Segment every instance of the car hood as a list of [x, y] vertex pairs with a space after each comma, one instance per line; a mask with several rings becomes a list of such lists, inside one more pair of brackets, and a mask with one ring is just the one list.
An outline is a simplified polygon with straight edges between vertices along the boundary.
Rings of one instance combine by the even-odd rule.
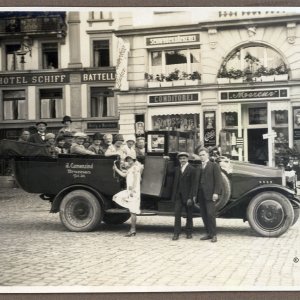
[[249, 176], [266, 177], [282, 177], [282, 169], [273, 167], [271, 167], [243, 162], [231, 160], [232, 172], [233, 174], [237, 174]]

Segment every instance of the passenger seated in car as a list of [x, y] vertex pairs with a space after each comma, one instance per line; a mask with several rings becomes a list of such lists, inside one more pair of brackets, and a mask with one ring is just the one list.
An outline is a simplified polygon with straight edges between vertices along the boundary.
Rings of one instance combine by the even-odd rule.
[[55, 141], [55, 134], [51, 133], [47, 133], [45, 136], [45, 142], [48, 147], [50, 155], [56, 157], [59, 152], [59, 150], [57, 146], [56, 148]]
[[85, 133], [81, 132], [76, 132], [74, 135], [74, 142], [71, 147], [70, 149], [70, 153], [73, 154], [93, 155], [95, 155], [95, 153], [85, 148], [83, 144], [84, 144], [85, 138], [86, 140], [87, 136]]
[[64, 147], [66, 153], [70, 154], [70, 149], [73, 143], [73, 134], [70, 132], [65, 132], [63, 136], [65, 142], [63, 147]]
[[124, 140], [123, 135], [119, 134], [116, 134], [113, 139], [113, 144], [109, 146], [106, 152], [105, 151], [105, 156], [119, 155], [122, 162], [123, 161], [124, 161], [126, 155], [124, 151], [123, 146]]
[[58, 151], [59, 154], [65, 154], [70, 153], [67, 151], [69, 150], [64, 147], [65, 143], [65, 138], [62, 136], [58, 136], [56, 139], [56, 147]]
[[30, 137], [30, 132], [28, 130], [24, 129], [23, 129], [21, 134], [18, 140], [19, 141], [24, 142], [28, 142], [28, 141]]
[[94, 134], [93, 139], [93, 143], [88, 147], [88, 151], [89, 150], [95, 153], [96, 154], [100, 155], [104, 155], [104, 151], [102, 149], [100, 145], [101, 144], [102, 136], [99, 132], [98, 132]]
[[113, 138], [112, 134], [104, 134], [102, 143], [101, 144], [101, 149], [104, 154], [105, 154], [106, 150], [107, 152], [108, 147], [112, 145]]

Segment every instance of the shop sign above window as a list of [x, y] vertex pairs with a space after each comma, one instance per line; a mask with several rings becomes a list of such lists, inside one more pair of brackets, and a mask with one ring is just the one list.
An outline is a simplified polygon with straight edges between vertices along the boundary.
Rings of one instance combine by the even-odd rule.
[[148, 98], [148, 104], [151, 105], [161, 105], [183, 103], [196, 103], [200, 101], [200, 94], [198, 93], [183, 93], [181, 94], [171, 94], [153, 95], [149, 95]]
[[219, 92], [220, 94], [219, 99], [222, 101], [246, 100], [250, 100], [269, 99], [285, 99], [289, 97], [289, 91], [286, 87], [285, 89], [267, 89], [263, 90], [237, 91], [225, 91]]
[[164, 36], [156, 37], [158, 36], [152, 37], [150, 37], [146, 38], [146, 46], [161, 46], [173, 44], [185, 44], [196, 43], [200, 42], [200, 34], [189, 34], [187, 35], [176, 35]]

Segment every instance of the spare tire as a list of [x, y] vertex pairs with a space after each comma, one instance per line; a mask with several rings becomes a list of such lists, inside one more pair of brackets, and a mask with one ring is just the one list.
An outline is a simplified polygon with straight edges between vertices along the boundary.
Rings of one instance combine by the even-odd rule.
[[216, 211], [218, 211], [220, 210], [226, 205], [230, 198], [231, 192], [231, 186], [230, 181], [227, 176], [224, 172], [221, 172], [222, 178], [222, 190], [221, 194], [219, 198], [216, 202]]

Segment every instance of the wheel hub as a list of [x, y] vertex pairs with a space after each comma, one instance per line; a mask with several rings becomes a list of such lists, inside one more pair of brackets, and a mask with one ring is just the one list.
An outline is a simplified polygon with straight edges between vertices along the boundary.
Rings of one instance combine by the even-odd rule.
[[256, 218], [257, 224], [259, 224], [262, 228], [270, 230], [273, 230], [279, 227], [280, 225], [284, 220], [284, 212], [282, 206], [277, 202], [273, 200], [265, 200], [257, 205], [256, 210]]

